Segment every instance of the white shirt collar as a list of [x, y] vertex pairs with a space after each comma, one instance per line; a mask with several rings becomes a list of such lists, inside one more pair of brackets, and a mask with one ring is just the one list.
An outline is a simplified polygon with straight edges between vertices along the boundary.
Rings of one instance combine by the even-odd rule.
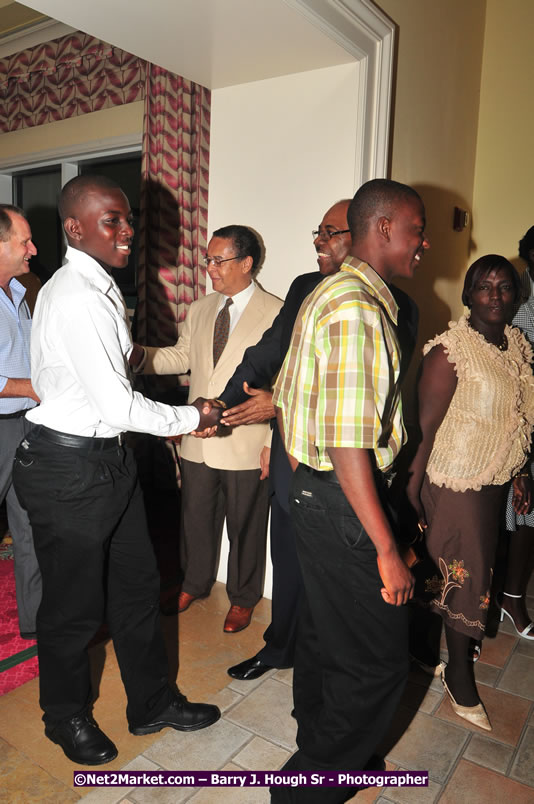
[[[239, 315], [243, 312], [255, 290], [255, 283], [251, 282], [246, 288], [231, 297], [233, 303], [230, 308], [235, 307]], [[225, 305], [226, 301], [229, 297], [222, 294], [218, 309], [221, 309]]]
[[65, 255], [65, 261], [75, 265], [76, 269], [83, 275], [91, 279], [94, 284], [105, 294], [111, 287], [117, 287], [114, 279], [95, 259], [86, 253], [71, 246], [68, 246]]

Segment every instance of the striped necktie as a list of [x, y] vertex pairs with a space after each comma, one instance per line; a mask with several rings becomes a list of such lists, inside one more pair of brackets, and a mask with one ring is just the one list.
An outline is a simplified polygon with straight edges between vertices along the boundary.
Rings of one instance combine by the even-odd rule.
[[214, 329], [213, 344], [213, 363], [215, 367], [227, 343], [229, 335], [230, 316], [229, 307], [233, 302], [231, 298], [228, 298], [224, 306], [219, 312], [217, 316]]

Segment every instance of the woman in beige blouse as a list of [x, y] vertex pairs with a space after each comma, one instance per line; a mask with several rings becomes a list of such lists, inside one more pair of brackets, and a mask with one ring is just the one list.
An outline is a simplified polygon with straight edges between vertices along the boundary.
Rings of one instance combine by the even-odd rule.
[[439, 573], [427, 580], [427, 591], [433, 595], [431, 606], [444, 620], [449, 660], [441, 668], [441, 678], [456, 713], [483, 729], [492, 730], [489, 720], [477, 693], [469, 645], [484, 636], [500, 518], [508, 483], [514, 477], [514, 510], [525, 513], [530, 507], [530, 481], [523, 470], [529, 451], [534, 415], [534, 380], [530, 364], [533, 358], [531, 347], [519, 330], [508, 326], [520, 295], [519, 277], [511, 263], [499, 255], [487, 255], [475, 261], [466, 274], [462, 299], [470, 312], [425, 346], [419, 389], [419, 413], [422, 439], [411, 466], [408, 495], [425, 531], [426, 544]]

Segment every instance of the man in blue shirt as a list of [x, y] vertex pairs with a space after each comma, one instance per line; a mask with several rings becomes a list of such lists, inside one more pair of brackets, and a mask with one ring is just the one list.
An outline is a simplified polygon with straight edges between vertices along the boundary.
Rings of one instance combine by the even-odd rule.
[[6, 500], [8, 522], [13, 541], [17, 601], [20, 633], [23, 638], [35, 638], [35, 619], [41, 596], [41, 578], [35, 554], [31, 529], [26, 512], [21, 508], [12, 484], [12, 467], [16, 448], [31, 427], [24, 414], [39, 402], [30, 382], [30, 340], [31, 320], [29, 308], [24, 298], [26, 290], [16, 277], [30, 272], [29, 260], [38, 252], [32, 241], [31, 230], [22, 210], [12, 205], [0, 205], [0, 495], [0, 502]]

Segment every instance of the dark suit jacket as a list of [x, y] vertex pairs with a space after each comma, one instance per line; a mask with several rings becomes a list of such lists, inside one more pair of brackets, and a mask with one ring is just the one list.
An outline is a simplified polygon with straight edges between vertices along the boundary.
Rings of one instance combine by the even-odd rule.
[[[298, 276], [291, 285], [283, 305], [270, 328], [266, 330], [261, 339], [255, 346], [248, 347], [241, 362], [219, 397], [230, 408], [245, 401], [249, 398], [242, 389], [244, 380], [252, 387], [258, 388], [270, 385], [281, 367], [288, 350], [295, 321], [299, 310], [304, 300], [324, 277], [319, 271]], [[398, 334], [401, 351], [400, 381], [404, 377], [416, 344], [418, 317], [418, 308], [411, 298], [400, 289], [391, 286], [392, 292], [399, 307]], [[271, 488], [281, 506], [289, 513], [288, 496], [292, 471], [275, 420], [273, 420], [273, 433], [270, 464], [270, 480]]]
[[[242, 389], [244, 380], [252, 387], [258, 388], [271, 385], [273, 379], [280, 370], [289, 346], [293, 329], [297, 314], [304, 299], [324, 277], [319, 271], [298, 276], [291, 285], [283, 305], [270, 328], [266, 330], [259, 342], [245, 351], [243, 360], [234, 373], [219, 398], [230, 408], [245, 401], [249, 398]], [[291, 468], [275, 420], [273, 420], [273, 433], [270, 464], [270, 485], [284, 509], [288, 512], [288, 495], [290, 486]]]

